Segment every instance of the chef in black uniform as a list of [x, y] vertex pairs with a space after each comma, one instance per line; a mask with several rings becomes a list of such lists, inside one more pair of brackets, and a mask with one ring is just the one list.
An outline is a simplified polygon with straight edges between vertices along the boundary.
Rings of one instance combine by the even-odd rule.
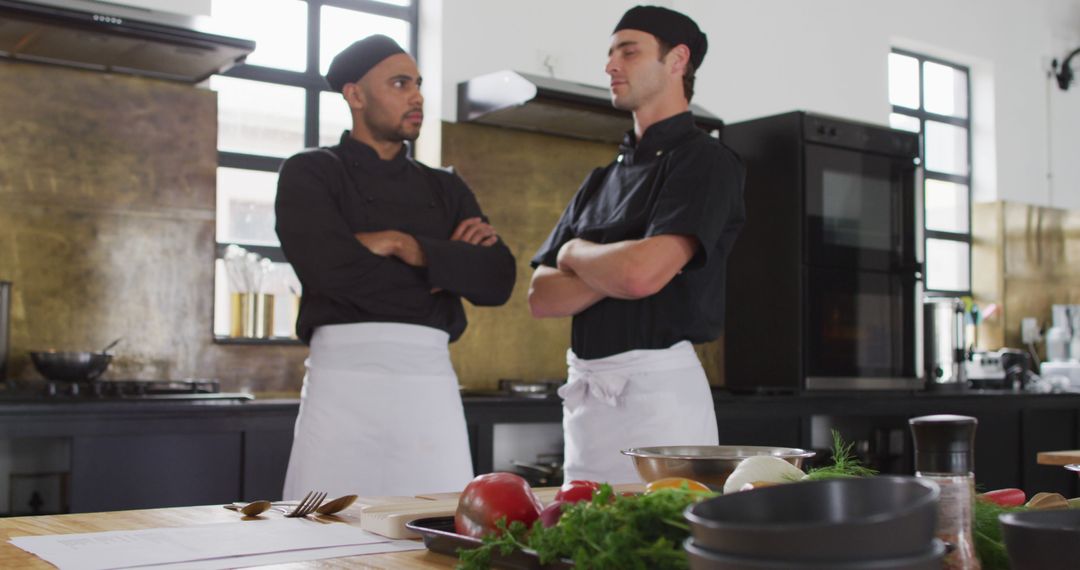
[[589, 174], [531, 263], [535, 269], [529, 293], [530, 309], [536, 318], [573, 316], [568, 383], [559, 390], [564, 400], [565, 472], [567, 479], [590, 479], [616, 483], [640, 481], [631, 463], [619, 450], [635, 446], [717, 444], [717, 425], [707, 378], [691, 344], [713, 340], [723, 331], [726, 260], [745, 218], [743, 202], [744, 167], [735, 153], [696, 126], [689, 109], [696, 69], [701, 65], [707, 48], [706, 36], [689, 16], [664, 8], [638, 5], [625, 13], [612, 34], [607, 67], [613, 106], [633, 113], [634, 129], [626, 135], [614, 162]]
[[353, 128], [343, 134], [338, 145], [300, 152], [281, 167], [275, 209], [281, 246], [304, 288], [296, 331], [310, 349], [283, 497], [296, 499], [311, 489], [331, 494], [406, 495], [462, 489], [473, 477], [465, 422], [456, 379], [447, 345], [460, 337], [466, 326], [462, 297], [475, 305], [494, 306], [507, 302], [515, 280], [515, 260], [483, 214], [473, 194], [458, 176], [420, 164], [409, 156], [409, 143], [417, 138], [423, 118], [421, 80], [415, 61], [389, 37], [376, 34], [353, 44], [335, 57], [325, 79], [342, 96], [352, 112]]

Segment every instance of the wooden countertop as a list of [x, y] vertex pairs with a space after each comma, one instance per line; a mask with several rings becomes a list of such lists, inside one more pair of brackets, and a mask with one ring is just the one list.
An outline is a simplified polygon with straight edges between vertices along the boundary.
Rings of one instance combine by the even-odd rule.
[[1080, 464], [1080, 450], [1063, 450], [1061, 451], [1055, 451], [1039, 452], [1037, 455], [1037, 463], [1041, 465], [1049, 465], [1062, 466], [1070, 464]]
[[[200, 506], [158, 509], [10, 518], [0, 519], [0, 568], [54, 569], [52, 565], [11, 544], [8, 539], [18, 536], [64, 534], [174, 527], [238, 521], [238, 514], [218, 506]], [[348, 557], [289, 564], [287, 568], [347, 568], [420, 570], [453, 568], [456, 562], [455, 558], [422, 550]], [[360, 524], [357, 518], [346, 515], [341, 518], [350, 523]]]

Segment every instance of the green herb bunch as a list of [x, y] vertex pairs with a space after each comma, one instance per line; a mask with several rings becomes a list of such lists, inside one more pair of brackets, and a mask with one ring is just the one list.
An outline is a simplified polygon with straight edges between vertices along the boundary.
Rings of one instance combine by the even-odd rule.
[[867, 477], [877, 475], [877, 471], [862, 465], [852, 452], [853, 443], [844, 443], [838, 431], [834, 429], [832, 433], [833, 445], [833, 465], [810, 469], [803, 480], [810, 481], [850, 477]]
[[983, 570], [1008, 570], [1010, 566], [1001, 531], [1001, 526], [998, 518], [1001, 514], [1028, 510], [1028, 507], [1004, 507], [983, 499], [976, 499], [973, 520], [973, 536], [976, 553], [981, 563]]
[[499, 525], [503, 532], [497, 537], [485, 537], [483, 547], [459, 551], [459, 570], [479, 570], [489, 568], [493, 552], [508, 555], [516, 549], [534, 551], [544, 565], [563, 559], [572, 559], [576, 568], [602, 570], [649, 570], [686, 569], [690, 565], [681, 544], [689, 535], [689, 526], [682, 514], [687, 506], [718, 493], [680, 489], [662, 489], [645, 495], [633, 496], [616, 495], [608, 484], [603, 484], [592, 500], [566, 505], [558, 524], [545, 529], [538, 520], [530, 529], [520, 522]]

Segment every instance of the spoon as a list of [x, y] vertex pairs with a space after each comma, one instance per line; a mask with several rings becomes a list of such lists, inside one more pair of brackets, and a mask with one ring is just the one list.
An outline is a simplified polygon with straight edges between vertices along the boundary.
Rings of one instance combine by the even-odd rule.
[[330, 515], [341, 511], [349, 507], [357, 500], [358, 496], [354, 494], [350, 494], [334, 499], [323, 504], [315, 510], [317, 513], [323, 515]]
[[1066, 468], [1065, 469], [1076, 472], [1080, 472], [1080, 464], [1070, 464], [1063, 466]]
[[239, 509], [239, 512], [250, 517], [259, 515], [271, 507], [271, 502], [266, 500], [258, 500], [247, 504]]

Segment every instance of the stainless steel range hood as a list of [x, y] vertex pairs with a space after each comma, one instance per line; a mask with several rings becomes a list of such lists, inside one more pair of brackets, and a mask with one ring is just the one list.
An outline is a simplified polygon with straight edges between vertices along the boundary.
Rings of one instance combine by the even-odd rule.
[[34, 2], [0, 0], [0, 57], [132, 74], [192, 83], [199, 82], [244, 60], [256, 48], [253, 41], [211, 33], [209, 19], [86, 0], [38, 0]]
[[[618, 143], [633, 126], [631, 115], [612, 107], [608, 89], [512, 71], [501, 71], [478, 77], [459, 83], [457, 120], [547, 133], [589, 140]], [[720, 131], [724, 125], [722, 120], [696, 105], [690, 105], [698, 126], [708, 131]]]

